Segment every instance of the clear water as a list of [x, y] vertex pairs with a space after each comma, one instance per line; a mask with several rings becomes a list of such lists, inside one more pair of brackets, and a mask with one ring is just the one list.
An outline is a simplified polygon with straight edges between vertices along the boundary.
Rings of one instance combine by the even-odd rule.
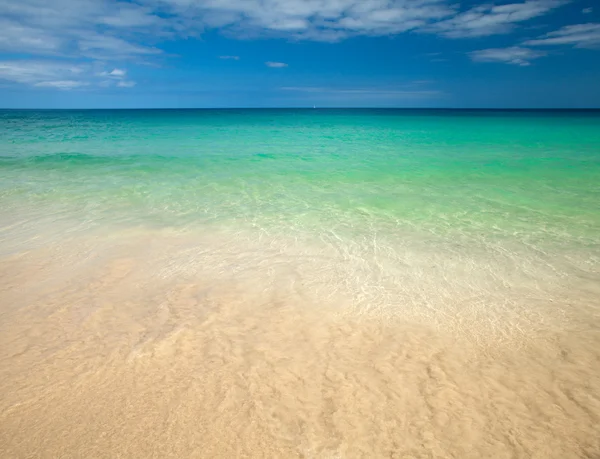
[[363, 110], [231, 110], [169, 111], [5, 111], [0, 113], [0, 200], [3, 209], [40, 208], [78, 212], [78, 218], [118, 220], [122, 222], [173, 226], [216, 222], [233, 225], [251, 223], [273, 229], [317, 232], [333, 228], [359, 232], [375, 230], [391, 233], [406, 230], [449, 237], [459, 235], [474, 238], [509, 238], [526, 243], [597, 246], [600, 230], [600, 112], [483, 112]]
[[[600, 112], [371, 110], [125, 110], [121, 111], [4, 111], [0, 113], [0, 213], [7, 235], [69, 230], [137, 228], [183, 230], [202, 235], [224, 231], [240, 241], [240, 251], [253, 249], [250, 265], [259, 266], [268, 248], [277, 245], [292, 265], [309, 256], [316, 263], [303, 274], [308, 285], [312, 274], [324, 267], [337, 273], [321, 281], [332, 286], [353, 283], [350, 296], [361, 297], [362, 306], [384, 302], [389, 310], [400, 286], [413, 285], [403, 298], [412, 300], [419, 289], [440, 291], [442, 279], [448, 279], [447, 295], [451, 297], [457, 285], [465, 286], [484, 271], [492, 274], [478, 285], [487, 293], [503, 284], [564, 284], [597, 282], [600, 247]], [[233, 258], [224, 262], [230, 266], [242, 262]], [[434, 301], [425, 294], [424, 303]]]

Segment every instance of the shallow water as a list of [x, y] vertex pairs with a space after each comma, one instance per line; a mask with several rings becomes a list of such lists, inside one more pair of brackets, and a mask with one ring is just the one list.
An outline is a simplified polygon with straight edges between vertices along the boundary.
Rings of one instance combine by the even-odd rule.
[[593, 457], [600, 451], [596, 428], [600, 419], [600, 116], [594, 112], [482, 112], [347, 110], [0, 112], [0, 426], [0, 454], [10, 457]]

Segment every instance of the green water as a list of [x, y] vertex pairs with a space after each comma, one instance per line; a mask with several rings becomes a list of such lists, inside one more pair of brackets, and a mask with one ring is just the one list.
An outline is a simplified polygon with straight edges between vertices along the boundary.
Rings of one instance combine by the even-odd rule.
[[245, 225], [284, 231], [318, 232], [332, 228], [350, 235], [374, 229], [392, 237], [405, 231], [443, 237], [480, 238], [508, 238], [536, 245], [585, 246], [597, 249], [600, 236], [600, 112], [509, 112], [353, 110], [247, 110], [141, 111], [5, 111], [0, 113], [0, 212], [34, 220], [43, 214], [64, 218], [74, 217], [94, 224], [113, 223], [137, 225], [182, 226], [210, 224]]

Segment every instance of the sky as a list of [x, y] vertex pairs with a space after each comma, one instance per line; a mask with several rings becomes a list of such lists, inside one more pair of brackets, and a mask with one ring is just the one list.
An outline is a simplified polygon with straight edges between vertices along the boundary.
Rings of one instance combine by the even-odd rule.
[[392, 107], [499, 108], [600, 108], [600, 0], [538, 0], [485, 2], [461, 0], [0, 0], [0, 108], [194, 108], [235, 107]]

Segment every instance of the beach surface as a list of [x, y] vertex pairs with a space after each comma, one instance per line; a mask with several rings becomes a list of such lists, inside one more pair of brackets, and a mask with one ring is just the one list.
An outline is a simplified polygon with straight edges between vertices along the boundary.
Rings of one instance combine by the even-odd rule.
[[228, 110], [220, 111], [124, 111], [0, 112], [0, 457], [95, 457], [514, 458], [600, 458], [600, 170], [600, 115], [595, 112], [458, 112], [366, 110]]

